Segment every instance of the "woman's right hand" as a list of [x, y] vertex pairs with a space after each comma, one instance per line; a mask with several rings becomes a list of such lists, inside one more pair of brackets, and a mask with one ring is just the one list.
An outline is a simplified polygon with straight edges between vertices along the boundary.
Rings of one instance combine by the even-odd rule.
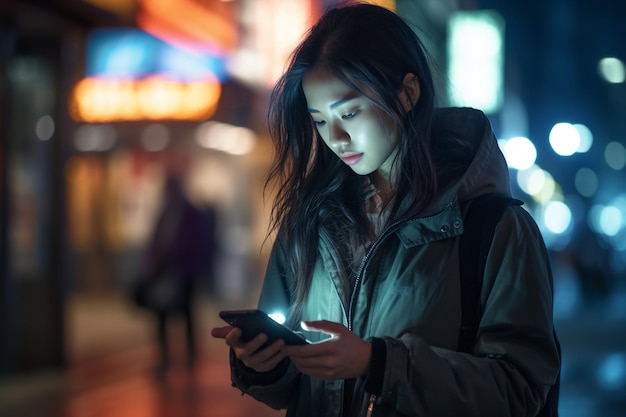
[[249, 341], [245, 342], [241, 340], [242, 331], [238, 328], [230, 326], [226, 326], [211, 329], [211, 336], [224, 339], [227, 345], [232, 348], [237, 358], [244, 363], [244, 365], [258, 372], [268, 372], [275, 368], [286, 356], [281, 350], [284, 345], [284, 340], [278, 340], [264, 349], [258, 349], [264, 344], [267, 339], [267, 335], [262, 332]]

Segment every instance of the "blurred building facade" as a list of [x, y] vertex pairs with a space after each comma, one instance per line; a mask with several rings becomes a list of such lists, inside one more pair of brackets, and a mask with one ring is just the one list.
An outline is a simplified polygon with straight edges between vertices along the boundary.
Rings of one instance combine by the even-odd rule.
[[84, 40], [91, 27], [125, 25], [125, 18], [82, 2], [29, 2], [7, 1], [0, 4], [0, 70], [0, 134], [2, 138], [0, 149], [1, 184], [0, 223], [0, 272], [2, 289], [0, 295], [0, 372], [4, 373], [62, 365], [64, 361], [63, 303], [67, 288], [67, 230], [64, 169], [68, 153], [68, 142], [63, 139], [71, 135], [72, 125], [66, 106], [69, 90], [83, 72]]
[[[4, 1], [0, 7], [1, 53], [0, 176], [0, 375], [22, 374], [44, 369], [62, 369], [68, 363], [66, 305], [74, 293], [97, 295], [126, 292], [136, 277], [140, 256], [162, 202], [163, 184], [169, 174], [183, 177], [188, 198], [200, 208], [210, 205], [220, 211], [221, 261], [219, 268], [220, 282], [207, 284], [218, 298], [242, 300], [256, 292], [265, 260], [268, 209], [261, 189], [272, 151], [264, 129], [265, 105], [272, 79], [281, 71], [285, 58], [303, 31], [326, 5], [317, 0], [255, 2], [139, 0], [98, 1]], [[279, 32], [272, 29], [276, 24], [286, 29]]]

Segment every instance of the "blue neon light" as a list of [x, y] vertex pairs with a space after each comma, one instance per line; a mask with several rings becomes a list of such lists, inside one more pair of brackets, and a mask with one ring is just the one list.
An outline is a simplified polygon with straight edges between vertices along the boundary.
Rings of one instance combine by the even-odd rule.
[[222, 82], [226, 77], [225, 62], [225, 57], [201, 53], [195, 53], [177, 48], [139, 29], [111, 29], [95, 29], [90, 35], [87, 42], [86, 63], [86, 75], [113, 78], [130, 78], [137, 79], [156, 74], [172, 77], [182, 82], [200, 80], [215, 76]]

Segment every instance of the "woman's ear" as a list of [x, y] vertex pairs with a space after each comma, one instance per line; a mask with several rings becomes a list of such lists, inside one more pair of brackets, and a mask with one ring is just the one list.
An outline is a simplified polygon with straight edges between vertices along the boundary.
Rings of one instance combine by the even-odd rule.
[[403, 87], [399, 94], [400, 99], [402, 102], [405, 112], [409, 112], [416, 104], [419, 100], [421, 91], [420, 88], [419, 80], [416, 75], [412, 73], [408, 73], [404, 76], [403, 83]]

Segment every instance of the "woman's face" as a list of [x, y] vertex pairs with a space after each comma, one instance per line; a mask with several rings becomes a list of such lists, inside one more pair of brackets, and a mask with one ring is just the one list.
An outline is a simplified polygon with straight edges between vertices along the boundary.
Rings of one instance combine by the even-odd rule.
[[388, 178], [400, 142], [399, 135], [389, 117], [366, 98], [326, 70], [314, 68], [303, 78], [303, 87], [308, 109], [319, 133], [327, 146], [346, 164], [358, 175], [367, 175], [377, 171]]

